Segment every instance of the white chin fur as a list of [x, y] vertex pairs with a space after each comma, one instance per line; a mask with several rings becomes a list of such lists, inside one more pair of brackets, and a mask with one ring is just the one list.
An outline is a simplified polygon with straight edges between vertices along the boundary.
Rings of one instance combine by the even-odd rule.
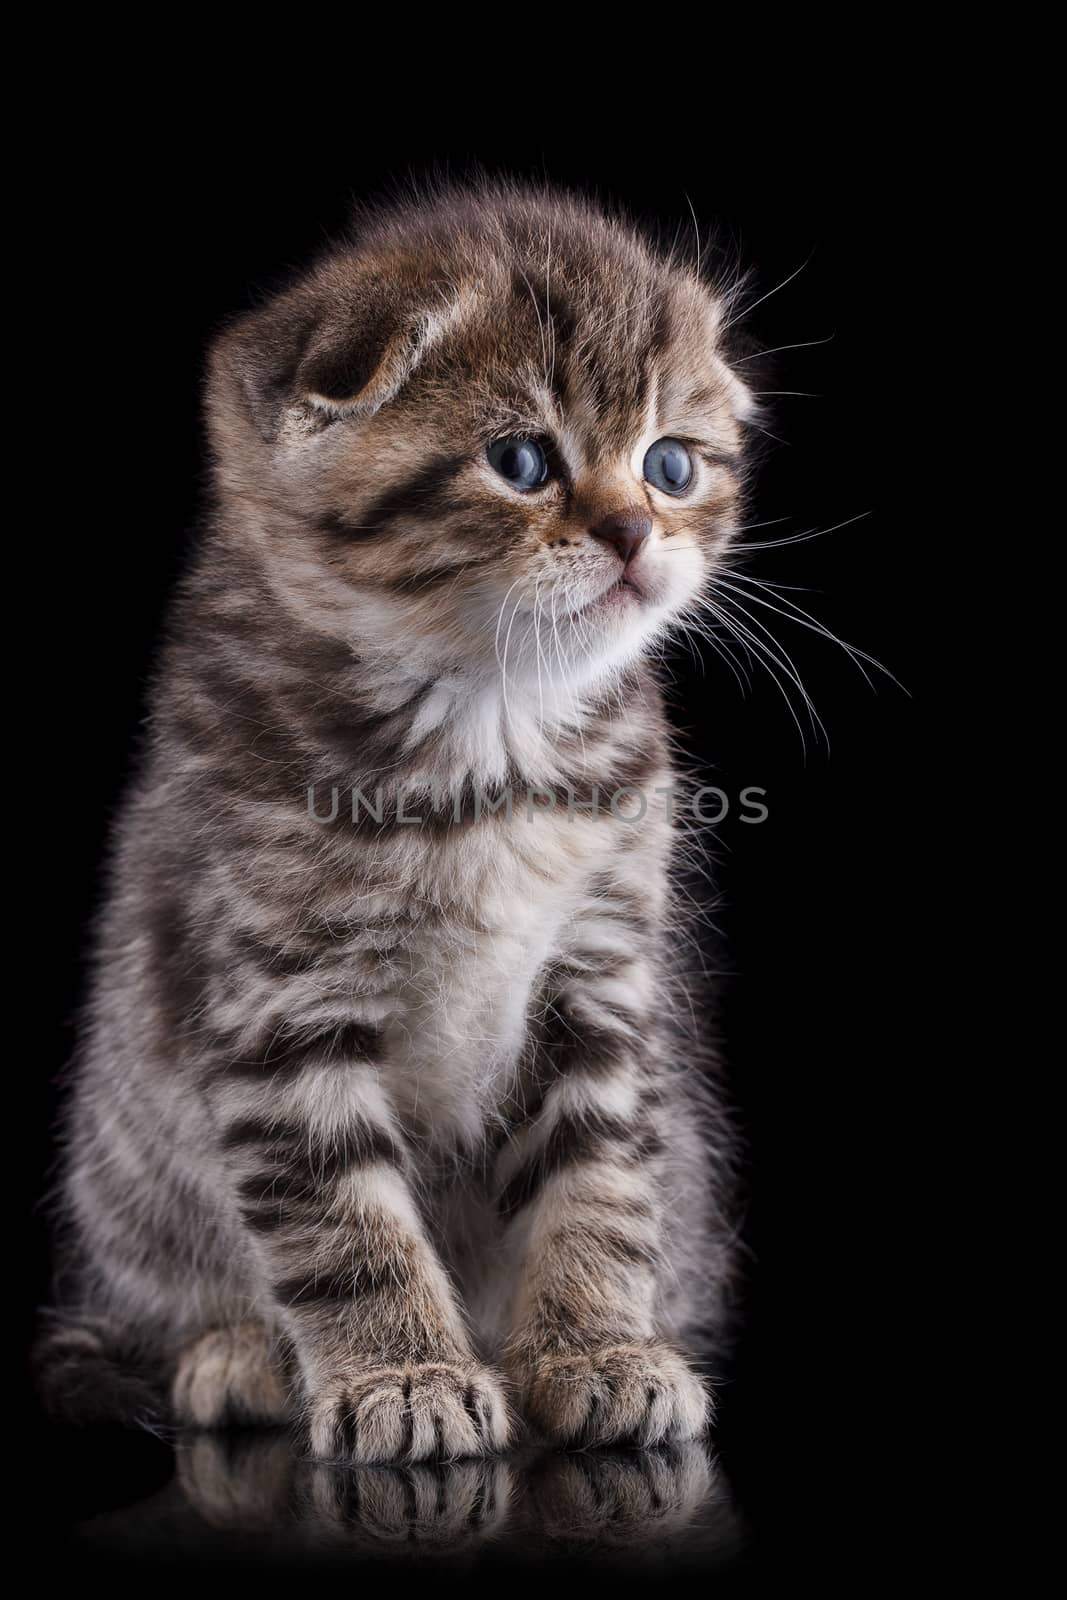
[[421, 705], [410, 735], [413, 744], [431, 732], [448, 733], [450, 775], [503, 776], [512, 757], [520, 756], [529, 771], [553, 772], [553, 730], [579, 722], [589, 701], [609, 689], [620, 673], [654, 645], [701, 586], [706, 571], [703, 555], [694, 547], [680, 547], [652, 562], [642, 577], [647, 595], [600, 603], [606, 592], [604, 573], [586, 574], [584, 585], [485, 584], [450, 593], [432, 611], [415, 600], [368, 591], [359, 595], [351, 617], [352, 638], [361, 655], [381, 663], [383, 704], [394, 704], [430, 677], [435, 686]]

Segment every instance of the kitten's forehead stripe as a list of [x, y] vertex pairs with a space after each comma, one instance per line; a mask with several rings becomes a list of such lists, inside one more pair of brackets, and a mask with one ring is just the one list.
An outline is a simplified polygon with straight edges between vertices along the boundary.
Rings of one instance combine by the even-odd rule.
[[567, 380], [562, 390], [562, 400], [567, 409], [576, 408], [589, 419], [590, 453], [598, 443], [608, 453], [617, 453], [639, 433], [645, 417], [648, 393], [655, 377], [656, 360], [667, 338], [667, 315], [663, 298], [653, 313], [643, 300], [614, 308], [606, 326], [603, 305], [587, 306], [583, 320], [570, 315], [561, 337], [559, 364], [566, 367]]

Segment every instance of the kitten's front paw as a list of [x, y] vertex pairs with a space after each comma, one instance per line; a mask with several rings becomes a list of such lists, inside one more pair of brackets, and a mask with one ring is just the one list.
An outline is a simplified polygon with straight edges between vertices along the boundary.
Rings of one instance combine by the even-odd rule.
[[711, 1399], [682, 1356], [663, 1343], [607, 1347], [584, 1354], [542, 1355], [527, 1373], [524, 1386], [526, 1414], [534, 1427], [556, 1444], [589, 1446], [624, 1442], [647, 1446], [662, 1442], [694, 1439], [704, 1432], [710, 1419]]
[[484, 1368], [442, 1364], [368, 1369], [314, 1396], [310, 1414], [310, 1447], [317, 1460], [362, 1464], [446, 1460], [482, 1455], [504, 1448], [510, 1435], [510, 1421], [503, 1390], [495, 1376]]
[[176, 1420], [183, 1425], [207, 1428], [233, 1424], [279, 1424], [290, 1416], [289, 1397], [280, 1357], [266, 1329], [254, 1322], [208, 1330], [180, 1353], [172, 1388], [172, 1403]]

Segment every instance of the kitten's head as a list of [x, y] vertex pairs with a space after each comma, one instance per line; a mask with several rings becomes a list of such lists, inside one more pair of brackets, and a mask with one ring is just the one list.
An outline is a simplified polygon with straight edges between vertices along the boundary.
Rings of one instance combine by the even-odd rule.
[[208, 409], [229, 528], [255, 547], [277, 596], [303, 621], [396, 668], [498, 680], [506, 660], [506, 692], [547, 694], [599, 684], [656, 638], [698, 595], [735, 524], [743, 424], [753, 401], [723, 356], [721, 300], [694, 267], [668, 258], [626, 225], [583, 202], [540, 193], [499, 189], [436, 196], [367, 218], [354, 244], [327, 256], [300, 282], [228, 331], [215, 348]]

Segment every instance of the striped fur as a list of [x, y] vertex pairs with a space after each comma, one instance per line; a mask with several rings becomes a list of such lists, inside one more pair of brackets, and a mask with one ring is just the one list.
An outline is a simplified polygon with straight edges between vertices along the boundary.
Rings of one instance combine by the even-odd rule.
[[[730, 1264], [724, 1190], [729, 1152], [679, 990], [677, 913], [670, 896], [669, 739], [649, 650], [698, 594], [735, 524], [747, 395], [721, 350], [722, 304], [696, 270], [584, 202], [506, 188], [431, 196], [364, 217], [353, 239], [218, 339], [206, 394], [215, 473], [214, 514], [177, 597], [155, 687], [145, 756], [117, 829], [86, 1026], [65, 1125], [63, 1327], [100, 1326], [167, 1375], [178, 1420], [200, 1425], [301, 1415], [317, 1458], [375, 1461], [487, 1453], [507, 1442], [515, 1405], [549, 1438], [575, 1442], [685, 1438], [702, 1430], [708, 1402], [682, 1351], [720, 1319]], [[490, 468], [485, 445], [505, 433], [546, 439], [553, 471], [545, 486], [521, 495]], [[697, 471], [691, 492], [675, 500], [642, 481], [643, 453], [661, 435], [688, 439]], [[618, 512], [648, 518], [651, 531], [620, 589], [621, 556], [590, 531]], [[648, 797], [640, 824], [594, 802], [625, 787]], [[354, 787], [382, 799], [376, 812], [346, 806]], [[542, 798], [509, 814], [503, 800], [533, 790]]]

